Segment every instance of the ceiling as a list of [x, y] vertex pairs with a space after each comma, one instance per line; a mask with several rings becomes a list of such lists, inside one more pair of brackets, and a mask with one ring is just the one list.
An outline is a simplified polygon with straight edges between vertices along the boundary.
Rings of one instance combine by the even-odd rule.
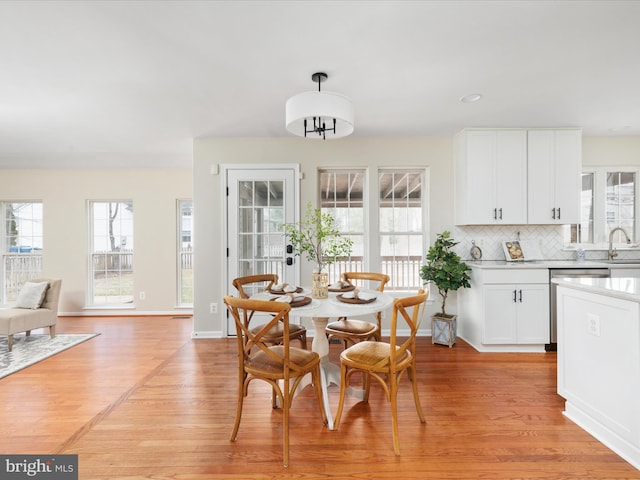
[[[284, 104], [291, 95], [316, 88], [310, 74], [322, 70], [330, 76], [321, 89], [339, 92], [353, 99], [355, 111], [355, 136], [451, 135], [463, 127], [582, 127], [585, 135], [640, 135], [640, 62], [637, 55], [640, 42], [640, 1], [97, 1], [4, 1], [0, 1], [0, 168], [85, 167], [191, 167], [193, 137], [290, 137], [284, 126]], [[460, 103], [462, 95], [482, 93], [480, 102]]]

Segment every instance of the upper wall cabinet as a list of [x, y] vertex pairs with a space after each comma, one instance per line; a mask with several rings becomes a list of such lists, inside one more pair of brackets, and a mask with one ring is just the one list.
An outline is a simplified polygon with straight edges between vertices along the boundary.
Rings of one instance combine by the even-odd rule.
[[523, 129], [466, 129], [456, 135], [454, 144], [455, 158], [455, 203], [456, 224], [463, 225], [481, 224], [527, 224], [527, 131]]
[[580, 129], [557, 129], [553, 130], [528, 130], [528, 224], [571, 224], [580, 222], [580, 195], [581, 187], [580, 183], [582, 158], [582, 134]]
[[523, 224], [571, 224], [580, 222], [580, 205], [582, 150], [582, 134], [580, 129], [465, 129], [456, 135], [454, 144], [455, 164], [455, 224], [460, 225]]

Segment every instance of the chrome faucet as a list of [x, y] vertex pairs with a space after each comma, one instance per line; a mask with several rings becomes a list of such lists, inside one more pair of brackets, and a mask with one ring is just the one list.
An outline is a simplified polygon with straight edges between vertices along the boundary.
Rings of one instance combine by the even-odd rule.
[[621, 231], [624, 235], [626, 239], [626, 243], [629, 244], [631, 243], [631, 239], [624, 229], [620, 227], [616, 227], [609, 232], [609, 237], [608, 259], [613, 260], [618, 254], [617, 250], [613, 246], [613, 235], [617, 230]]

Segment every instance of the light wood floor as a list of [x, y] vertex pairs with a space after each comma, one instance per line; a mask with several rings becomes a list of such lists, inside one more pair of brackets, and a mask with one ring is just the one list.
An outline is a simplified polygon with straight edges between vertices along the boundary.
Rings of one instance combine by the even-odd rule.
[[[281, 462], [281, 411], [271, 409], [269, 389], [254, 383], [248, 398], [237, 442], [229, 442], [236, 398], [236, 365], [235, 340], [225, 339], [190, 340], [191, 319], [163, 317], [111, 317], [103, 318], [60, 318], [58, 333], [98, 332], [102, 335], [0, 381], [0, 454], [78, 453], [80, 479], [284, 479], [336, 478], [341, 479], [640, 479], [639, 472], [562, 415], [563, 401], [556, 392], [556, 354], [480, 354], [460, 340], [454, 348], [431, 345], [430, 338], [419, 338], [418, 379], [427, 425], [418, 422], [408, 384], [401, 385], [399, 418], [402, 456], [393, 455], [389, 408], [380, 388], [373, 389], [369, 405], [349, 398], [339, 431], [330, 431], [321, 425], [316, 403], [309, 387], [297, 397], [292, 408], [290, 467], [284, 468]], [[331, 386], [330, 392], [334, 413], [337, 402], [337, 386]], [[331, 344], [331, 357], [337, 361], [340, 345]]]

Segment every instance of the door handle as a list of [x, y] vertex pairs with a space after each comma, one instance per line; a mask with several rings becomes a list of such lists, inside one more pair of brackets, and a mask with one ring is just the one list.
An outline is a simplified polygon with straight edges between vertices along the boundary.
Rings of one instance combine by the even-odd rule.
[[497, 208], [494, 208], [493, 211], [493, 216], [494, 220], [497, 220]]
[[513, 292], [513, 302], [516, 303], [517, 301], [517, 290], [514, 289]]
[[552, 211], [552, 219], [554, 219], [555, 221], [556, 217], [556, 208], [553, 208]]
[[521, 304], [522, 302], [522, 290], [519, 290], [519, 300]]
[[561, 210], [559, 206], [557, 209], [557, 219], [560, 220], [561, 218]]
[[501, 221], [503, 217], [502, 214], [502, 208], [499, 208], [499, 218]]

